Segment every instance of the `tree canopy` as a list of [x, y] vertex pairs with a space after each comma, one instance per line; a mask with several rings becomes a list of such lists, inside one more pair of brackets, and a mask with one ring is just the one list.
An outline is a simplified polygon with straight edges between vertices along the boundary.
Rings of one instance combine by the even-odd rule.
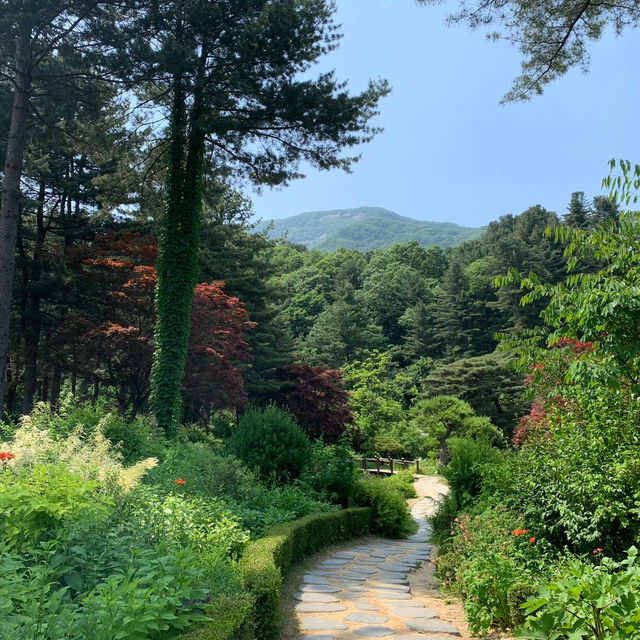
[[[525, 100], [542, 93], [546, 85], [576, 66], [584, 70], [588, 69], [590, 60], [589, 46], [600, 38], [608, 27], [619, 36], [625, 29], [637, 27], [640, 20], [640, 6], [634, 2], [604, 2], [600, 0], [543, 0], [537, 3], [526, 0], [490, 0], [478, 3], [460, 0], [458, 11], [450, 15], [448, 20], [453, 23], [464, 22], [474, 29], [482, 28], [495, 29], [488, 34], [493, 39], [504, 39], [518, 47], [523, 57], [520, 75], [516, 78], [510, 91], [504, 96], [503, 101]], [[416, 0], [421, 4], [435, 4], [435, 0]]]

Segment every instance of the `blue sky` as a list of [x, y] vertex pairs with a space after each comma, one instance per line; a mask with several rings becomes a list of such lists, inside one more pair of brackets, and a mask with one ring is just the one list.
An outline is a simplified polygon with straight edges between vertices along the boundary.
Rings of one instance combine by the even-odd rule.
[[261, 196], [250, 192], [256, 216], [265, 219], [286, 217], [305, 211], [370, 206], [386, 207], [400, 214], [426, 220], [455, 222], [467, 226], [481, 226], [507, 213], [517, 214], [536, 203], [563, 214], [573, 191], [584, 191], [589, 198], [601, 193], [601, 180], [608, 172], [608, 160], [613, 157], [640, 162], [640, 67], [637, 63], [640, 40], [640, 31], [629, 31], [617, 38], [610, 34], [591, 47], [591, 66], [588, 74], [575, 70], [548, 86], [544, 94], [526, 103], [498, 104], [519, 70], [520, 53], [506, 42], [489, 42], [482, 30], [472, 32], [464, 25], [447, 27], [444, 18], [457, 5], [453, 2], [431, 7], [418, 6], [411, 0], [338, 0], [337, 21], [345, 34], [340, 47], [317, 66], [318, 70], [335, 69], [339, 79], [347, 79], [352, 90], [364, 89], [369, 78], [387, 78], [394, 91], [383, 100], [376, 124], [385, 131], [360, 149], [362, 157], [352, 173], [305, 171], [307, 177], [281, 190], [266, 190]]

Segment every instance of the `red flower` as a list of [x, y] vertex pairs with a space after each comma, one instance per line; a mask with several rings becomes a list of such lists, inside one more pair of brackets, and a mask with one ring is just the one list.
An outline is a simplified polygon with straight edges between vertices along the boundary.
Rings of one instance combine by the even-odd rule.
[[529, 542], [533, 544], [534, 543], [536, 542], [536, 538], [535, 537], [531, 537], [529, 540]]
[[16, 457], [14, 453], [10, 452], [0, 452], [0, 461], [2, 462], [3, 466], [6, 466], [8, 461]]
[[517, 529], [513, 531], [512, 530], [512, 535], [518, 537], [525, 534], [529, 533], [529, 530], [525, 529]]
[[592, 553], [595, 555], [599, 555], [599, 554], [603, 553], [603, 548], [595, 548]]
[[178, 478], [176, 481], [176, 484], [179, 485], [183, 485], [187, 482], [182, 478]]

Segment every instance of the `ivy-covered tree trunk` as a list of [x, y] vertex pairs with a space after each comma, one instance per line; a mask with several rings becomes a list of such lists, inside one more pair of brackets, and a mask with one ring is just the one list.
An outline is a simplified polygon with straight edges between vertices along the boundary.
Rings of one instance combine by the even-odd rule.
[[15, 265], [15, 253], [19, 216], [20, 182], [26, 138], [27, 124], [29, 113], [29, 92], [31, 88], [29, 34], [25, 33], [16, 38], [14, 92], [10, 127], [8, 137], [0, 206], [0, 418], [2, 417], [5, 388], [5, 376], [7, 367], [12, 293]]
[[[170, 129], [170, 158], [167, 181], [167, 204], [160, 239], [157, 267], [155, 352], [153, 365], [151, 401], [157, 425], [169, 435], [174, 435], [181, 413], [181, 393], [190, 334], [191, 305], [199, 272], [198, 257], [204, 159], [204, 135], [200, 120], [203, 108], [202, 82], [196, 84], [196, 90], [188, 117], [185, 105], [186, 97], [181, 70], [174, 75], [174, 90]], [[202, 73], [207, 52], [203, 50], [201, 55]]]

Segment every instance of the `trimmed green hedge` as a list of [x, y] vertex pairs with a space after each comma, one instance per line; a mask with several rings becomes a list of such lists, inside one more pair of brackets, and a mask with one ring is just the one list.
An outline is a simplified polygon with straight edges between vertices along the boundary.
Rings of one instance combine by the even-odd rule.
[[227, 628], [221, 630], [219, 621], [220, 613], [217, 609], [213, 615], [215, 622], [201, 626], [182, 636], [190, 640], [254, 640], [275, 640], [278, 636], [278, 611], [282, 578], [292, 564], [307, 555], [344, 540], [368, 534], [371, 527], [371, 510], [367, 508], [351, 508], [335, 511], [315, 514], [284, 524], [273, 527], [264, 538], [257, 540], [249, 545], [240, 561], [240, 567], [244, 584], [252, 600], [252, 607], [230, 608]]
[[256, 639], [261, 640], [272, 640], [277, 638], [278, 624], [277, 620], [281, 579], [293, 563], [314, 552], [341, 541], [369, 533], [371, 526], [371, 510], [367, 508], [352, 508], [343, 510], [310, 515], [292, 522], [276, 526], [270, 530], [267, 536], [250, 544], [241, 560], [240, 565], [246, 587], [255, 596], [254, 617], [256, 624]]

